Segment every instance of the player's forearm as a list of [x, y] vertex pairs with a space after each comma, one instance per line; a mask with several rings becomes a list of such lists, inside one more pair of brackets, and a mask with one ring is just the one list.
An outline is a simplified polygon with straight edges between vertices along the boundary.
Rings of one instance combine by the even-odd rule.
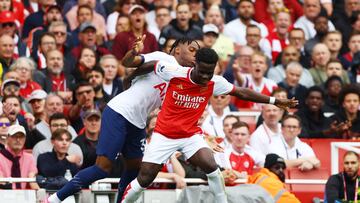
[[154, 71], [154, 67], [157, 61], [152, 61], [145, 63], [140, 66], [132, 73], [132, 77], [135, 78], [137, 76], [143, 75], [151, 72]]
[[[235, 96], [240, 99], [243, 100], [259, 103], [269, 103], [270, 96], [269, 98], [269, 96], [258, 93], [251, 89], [247, 88], [240, 87], [236, 87], [234, 92], [230, 93], [230, 95]], [[275, 102], [276, 104], [276, 101]]]
[[143, 62], [141, 57], [140, 56], [133, 53], [133, 50], [129, 50], [125, 55], [122, 60], [121, 62], [123, 66], [128, 67], [137, 67], [141, 65], [142, 63]]

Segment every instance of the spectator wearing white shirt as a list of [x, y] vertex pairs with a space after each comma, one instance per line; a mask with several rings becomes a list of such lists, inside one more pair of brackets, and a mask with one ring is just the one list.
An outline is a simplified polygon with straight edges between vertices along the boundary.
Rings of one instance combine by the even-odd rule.
[[[306, 40], [313, 38], [316, 34], [316, 32], [314, 26], [314, 21], [321, 11], [321, 7], [320, 2], [319, 0], [304, 0], [303, 11], [304, 9], [304, 15], [297, 20], [294, 25], [295, 28], [300, 28], [304, 30]], [[329, 31], [333, 31], [336, 29], [335, 28], [331, 21], [328, 21], [328, 22]]]
[[250, 146], [255, 150], [265, 155], [271, 153], [271, 147], [272, 143], [276, 141], [281, 139], [281, 125], [279, 122], [282, 116], [282, 113], [279, 108], [274, 105], [268, 104], [262, 106], [262, 116], [264, 120], [262, 124], [255, 130], [251, 136], [250, 141]]
[[265, 25], [252, 20], [253, 17], [255, 12], [253, 2], [250, 0], [242, 0], [237, 3], [237, 10], [239, 18], [237, 18], [233, 20], [226, 24], [224, 30], [224, 34], [232, 39], [236, 44], [241, 45], [245, 45], [246, 43], [245, 34], [246, 27], [251, 24], [256, 25], [260, 28], [261, 32], [261, 37], [265, 37], [268, 35], [268, 31]]
[[288, 168], [292, 168], [296, 167], [302, 171], [306, 171], [321, 167], [320, 166], [320, 161], [317, 159], [313, 150], [309, 145], [301, 141], [298, 137], [301, 131], [301, 119], [296, 115], [286, 115], [282, 121], [282, 125], [281, 130], [282, 134], [281, 139], [275, 140], [272, 144], [271, 149], [271, 153], [275, 153], [284, 158]]

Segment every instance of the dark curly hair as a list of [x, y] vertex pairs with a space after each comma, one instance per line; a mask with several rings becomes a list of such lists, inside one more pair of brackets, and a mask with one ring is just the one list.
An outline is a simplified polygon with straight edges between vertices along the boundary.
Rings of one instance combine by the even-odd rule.
[[197, 63], [204, 62], [202, 63], [211, 64], [216, 64], [218, 61], [218, 56], [216, 52], [213, 49], [209, 48], [202, 48], [197, 51], [195, 56], [196, 60]]

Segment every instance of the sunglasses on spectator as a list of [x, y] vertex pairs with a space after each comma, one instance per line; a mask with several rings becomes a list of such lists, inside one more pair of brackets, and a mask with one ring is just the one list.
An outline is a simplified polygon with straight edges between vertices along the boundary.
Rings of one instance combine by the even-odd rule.
[[11, 125], [10, 122], [0, 122], [0, 127], [7, 126], [5, 127], [9, 127]]
[[12, 92], [17, 91], [21, 88], [20, 87], [13, 85], [8, 85], [10, 86], [6, 86], [4, 89], [4, 90], [9, 91], [14, 91]]
[[57, 32], [53, 32], [54, 36], [55, 35], [65, 36], [67, 34], [64, 32], [59, 32], [61, 31]]
[[8, 22], [10, 23], [2, 23], [1, 26], [4, 27], [11, 27], [15, 26], [15, 23], [14, 23]]

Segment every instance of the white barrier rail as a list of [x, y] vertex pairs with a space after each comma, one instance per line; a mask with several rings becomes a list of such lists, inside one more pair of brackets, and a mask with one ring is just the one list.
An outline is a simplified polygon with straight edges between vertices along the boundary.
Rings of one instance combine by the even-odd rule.
[[[286, 179], [285, 183], [290, 184], [325, 184], [327, 180], [321, 179]], [[9, 177], [7, 178], [0, 178], [0, 182], [7, 182], [11, 183], [22, 182], [36, 182], [35, 178], [13, 178]], [[185, 181], [186, 183], [195, 184], [207, 184], [207, 181], [204, 180], [199, 178], [186, 178]], [[107, 178], [96, 181], [98, 183], [118, 183], [120, 179], [118, 178]], [[160, 183], [175, 183], [174, 181], [170, 179], [160, 178], [156, 178], [153, 182]], [[247, 181], [247, 179], [238, 179], [234, 182], [238, 184], [239, 184], [248, 182]]]
[[359, 154], [360, 154], [360, 149], [356, 147], [360, 147], [360, 142], [331, 142], [331, 174], [337, 174], [339, 171], [339, 148], [342, 149], [349, 151], [353, 151]]

